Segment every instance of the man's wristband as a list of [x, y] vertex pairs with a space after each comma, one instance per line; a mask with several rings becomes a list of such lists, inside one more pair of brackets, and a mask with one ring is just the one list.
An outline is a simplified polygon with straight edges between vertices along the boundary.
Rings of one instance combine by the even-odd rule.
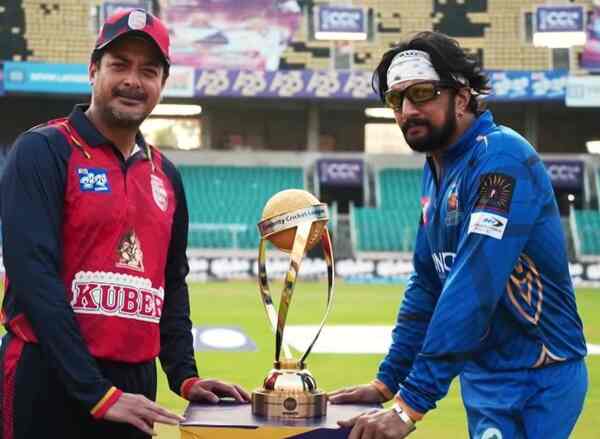
[[398, 404], [396, 404], [398, 403], [394, 404], [392, 408], [393, 410], [398, 416], [402, 421], [405, 424], [410, 428], [410, 432], [416, 429], [415, 422], [410, 417], [406, 411]]
[[187, 400], [189, 400], [189, 392], [194, 385], [199, 381], [202, 380], [198, 377], [190, 377], [183, 381], [180, 388], [180, 396]]

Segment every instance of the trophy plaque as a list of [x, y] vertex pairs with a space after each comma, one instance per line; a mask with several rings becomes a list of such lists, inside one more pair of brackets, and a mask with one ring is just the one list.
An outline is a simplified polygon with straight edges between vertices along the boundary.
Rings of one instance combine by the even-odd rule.
[[[321, 202], [310, 193], [304, 190], [290, 189], [275, 194], [265, 205], [258, 227], [260, 235], [259, 254], [258, 260], [260, 293], [270, 324], [275, 335], [275, 357], [274, 366], [265, 379], [262, 388], [255, 390], [252, 394], [252, 411], [255, 415], [269, 419], [297, 419], [316, 418], [325, 416], [327, 409], [327, 394], [318, 389], [315, 379], [307, 368], [306, 359], [319, 336], [332, 306], [334, 277], [334, 268], [331, 238], [327, 229], [328, 213], [327, 205]], [[319, 243], [321, 244], [327, 266], [328, 276], [327, 307], [314, 338], [298, 361], [293, 359], [290, 350], [283, 338], [287, 316], [302, 260], [306, 252]], [[285, 278], [277, 313], [270, 293], [266, 269], [266, 252], [267, 240], [279, 249], [290, 254], [290, 266]]]

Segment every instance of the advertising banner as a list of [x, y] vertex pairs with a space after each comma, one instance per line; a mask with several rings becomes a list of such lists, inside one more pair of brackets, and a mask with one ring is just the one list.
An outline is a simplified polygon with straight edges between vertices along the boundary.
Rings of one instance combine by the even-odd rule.
[[568, 78], [567, 86], [567, 90], [565, 102], [567, 107], [600, 107], [600, 76], [585, 76], [579, 77], [573, 76]]
[[[401, 259], [369, 260], [351, 259], [341, 259], [336, 261], [335, 269], [337, 277], [349, 281], [366, 281], [399, 282], [407, 280], [413, 268], [411, 258]], [[235, 257], [209, 258], [189, 255], [190, 279], [198, 281], [213, 280], [248, 279], [256, 279], [258, 275], [258, 264], [256, 258]], [[305, 280], [319, 280], [327, 278], [327, 263], [321, 258], [304, 258], [300, 270], [299, 276]], [[283, 278], [289, 269], [289, 258], [269, 258], [267, 262], [269, 279], [276, 279]]]
[[[371, 88], [371, 71], [322, 71], [296, 70], [272, 72], [219, 70], [196, 70], [195, 96], [217, 97], [259, 97], [274, 98], [278, 97], [348, 99], [378, 99]], [[567, 70], [552, 70], [548, 71], [488, 71], [493, 92], [487, 99], [491, 101], [521, 101], [544, 100], [564, 100], [567, 80]]]
[[278, 70], [281, 55], [298, 29], [302, 18], [301, 10], [297, 0], [168, 0], [161, 10], [161, 16], [171, 31], [171, 53], [173, 64], [189, 65], [205, 69], [229, 69]]
[[6, 62], [4, 65], [4, 87], [7, 92], [33, 92], [67, 94], [90, 94], [90, 87], [87, 66], [82, 64], [55, 64], [24, 62]]
[[[88, 76], [88, 66], [84, 64], [57, 64], [22, 62], [5, 62], [4, 67], [4, 81], [0, 81], [0, 94], [3, 87], [9, 92], [72, 94], [79, 94], [86, 95], [91, 93], [91, 89]], [[163, 94], [166, 97], [193, 97], [195, 72], [193, 68], [188, 66], [172, 66]]]
[[538, 100], [559, 100], [564, 99], [567, 80], [567, 70], [551, 70], [549, 71], [488, 71], [493, 92], [489, 99], [493, 101], [515, 101]]
[[556, 189], [563, 190], [581, 191], [583, 187], [584, 165], [583, 161], [575, 160], [543, 160], [544, 163], [551, 178], [552, 184]]
[[587, 29], [587, 40], [581, 56], [581, 67], [591, 71], [600, 71], [600, 5], [594, 6], [594, 7], [589, 19]]
[[[351, 283], [405, 283], [413, 270], [412, 256], [408, 255], [403, 257], [393, 257], [377, 259], [337, 259], [335, 265], [336, 278]], [[256, 258], [248, 257], [203, 257], [193, 254], [188, 254], [190, 270], [187, 281], [256, 280], [258, 275], [258, 263]], [[600, 285], [600, 262], [570, 262], [569, 269], [571, 276], [575, 285], [589, 284]], [[325, 280], [327, 276], [327, 264], [322, 258], [303, 258], [299, 276], [304, 280]], [[289, 268], [289, 258], [269, 258], [267, 262], [269, 279], [283, 279]], [[2, 256], [0, 252], [0, 276], [5, 274]]]
[[187, 66], [179, 66], [175, 65], [170, 67], [170, 72], [163, 92], [163, 96], [168, 97], [194, 97], [194, 86], [195, 72], [193, 67]]
[[583, 6], [579, 5], [567, 6], [548, 6], [545, 5], [536, 7], [535, 32], [580, 32], [584, 30], [584, 22], [585, 14]]
[[[377, 259], [337, 259], [335, 265], [336, 277], [350, 283], [405, 283], [413, 270], [412, 257], [408, 255], [404, 257], [393, 257]], [[189, 280], [200, 281], [242, 279], [256, 279], [258, 275], [258, 266], [256, 258], [233, 257], [211, 258], [189, 255], [190, 271]], [[568, 266], [575, 285], [595, 283], [600, 283], [600, 262], [573, 262]], [[306, 258], [302, 261], [300, 276], [303, 280], [323, 280], [327, 278], [327, 265], [323, 259], [315, 258]], [[284, 277], [289, 267], [289, 258], [274, 258], [268, 260], [269, 274], [269, 279], [278, 279]]]
[[364, 164], [362, 160], [356, 159], [320, 159], [317, 164], [319, 180], [321, 185], [340, 187], [355, 187], [362, 188], [364, 176]]
[[320, 6], [318, 10], [315, 34], [315, 38], [320, 39], [364, 40], [367, 36], [366, 31], [366, 23], [364, 10], [360, 8], [325, 6]]
[[[208, 70], [182, 65], [173, 65], [164, 93], [165, 97], [246, 97], [269, 98], [334, 99], [351, 100], [358, 99], [379, 100], [371, 88], [372, 71], [303, 70], [283, 70], [275, 71], [253, 70], [230, 70], [226, 69]], [[21, 62], [6, 62], [4, 66], [4, 87], [7, 92], [74, 94], [89, 94], [88, 66], [84, 64], [60, 64]], [[526, 101], [559, 100], [565, 99], [565, 92], [568, 78], [566, 70], [552, 70], [550, 71], [488, 71], [493, 92], [487, 99], [491, 101]], [[589, 82], [599, 78], [590, 77]]]
[[280, 97], [291, 98], [303, 98], [376, 99], [371, 87], [371, 72], [361, 71], [348, 72], [331, 70], [325, 71], [295, 70], [269, 72], [271, 71], [197, 70], [195, 92], [197, 96], [257, 97], [274, 98]]

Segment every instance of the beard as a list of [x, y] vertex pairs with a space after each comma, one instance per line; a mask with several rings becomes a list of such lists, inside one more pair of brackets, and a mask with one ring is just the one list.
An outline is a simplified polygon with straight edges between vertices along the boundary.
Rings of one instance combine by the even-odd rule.
[[[117, 106], [114, 102], [110, 102], [103, 106], [102, 107], [102, 112], [106, 121], [111, 125], [121, 128], [137, 129], [148, 116], [149, 112], [142, 108], [130, 109], [123, 109], [122, 106], [117, 107]], [[114, 89], [112, 94], [113, 98], [123, 97], [143, 102], [147, 101], [147, 94], [140, 90], [118, 89]]]
[[[439, 127], [434, 127], [428, 120], [415, 118], [409, 119], [401, 126], [405, 139], [410, 148], [416, 152], [427, 153], [436, 151], [445, 148], [453, 134], [455, 133], [457, 126], [454, 103], [454, 99], [450, 99], [448, 105], [445, 122]], [[426, 130], [426, 134], [417, 138], [410, 139], [407, 135], [408, 129], [422, 125]]]

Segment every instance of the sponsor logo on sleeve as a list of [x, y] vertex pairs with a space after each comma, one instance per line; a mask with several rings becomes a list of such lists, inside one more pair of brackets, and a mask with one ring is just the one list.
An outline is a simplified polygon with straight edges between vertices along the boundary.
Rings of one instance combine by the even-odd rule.
[[471, 215], [469, 226], [468, 233], [476, 233], [489, 236], [496, 239], [502, 239], [504, 233], [508, 222], [507, 218], [494, 214], [486, 212], [476, 212]]
[[481, 176], [479, 190], [479, 196], [475, 206], [475, 210], [486, 210], [502, 214], [508, 214], [515, 186], [515, 180], [513, 177], [499, 173], [489, 173]]
[[93, 192], [110, 193], [110, 187], [106, 169], [96, 168], [78, 168], [77, 171], [79, 179], [80, 189], [81, 192]]

